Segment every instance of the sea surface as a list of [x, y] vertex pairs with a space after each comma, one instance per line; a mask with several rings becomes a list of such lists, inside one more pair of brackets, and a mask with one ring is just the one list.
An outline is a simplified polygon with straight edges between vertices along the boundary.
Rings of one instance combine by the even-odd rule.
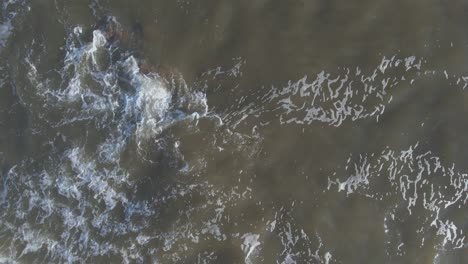
[[468, 264], [468, 1], [460, 0], [365, 0], [359, 1], [333, 0], [0, 0], [0, 263], [279, 263], [359, 264], [363, 263]]

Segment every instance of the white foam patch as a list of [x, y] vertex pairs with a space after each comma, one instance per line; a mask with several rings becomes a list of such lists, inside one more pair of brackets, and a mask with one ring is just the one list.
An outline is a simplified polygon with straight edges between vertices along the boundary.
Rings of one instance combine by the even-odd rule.
[[13, 25], [17, 16], [27, 11], [29, 11], [29, 7], [27, 6], [27, 2], [23, 0], [7, 0], [0, 2], [0, 13], [1, 11], [3, 16], [3, 20], [4, 21], [0, 20], [0, 52], [4, 48], [8, 40], [12, 34], [14, 29]]
[[251, 259], [250, 261], [250, 256], [255, 252], [256, 248], [260, 246], [261, 244], [259, 241], [260, 235], [248, 233], [242, 236], [243, 242], [241, 246], [241, 248], [243, 251], [245, 255], [245, 263], [252, 263]]
[[9, 21], [5, 22], [7, 23], [0, 24], [0, 49], [5, 46], [6, 42], [9, 37], [11, 33], [12, 28], [11, 26], [11, 22]]
[[137, 62], [134, 57], [129, 57], [123, 64], [126, 71], [131, 77], [131, 82], [134, 87], [137, 87], [136, 93], [136, 97], [134, 98], [134, 102], [129, 102], [127, 98], [127, 106], [129, 111], [136, 110], [141, 114], [141, 120], [137, 126], [137, 136], [143, 138], [148, 138], [158, 134], [162, 131], [163, 127], [158, 125], [165, 121], [165, 117], [171, 102], [171, 94], [165, 84], [160, 80], [153, 76], [149, 76], [139, 73], [139, 68]]

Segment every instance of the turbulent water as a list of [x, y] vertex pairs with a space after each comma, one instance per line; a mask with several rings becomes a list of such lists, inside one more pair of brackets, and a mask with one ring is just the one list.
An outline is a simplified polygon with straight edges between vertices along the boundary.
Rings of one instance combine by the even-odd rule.
[[468, 121], [468, 33], [466, 29], [468, 9], [467, 1], [310, 1], [248, 0], [242, 1], [2, 0], [0, 18], [0, 263], [438, 263], [468, 263]]

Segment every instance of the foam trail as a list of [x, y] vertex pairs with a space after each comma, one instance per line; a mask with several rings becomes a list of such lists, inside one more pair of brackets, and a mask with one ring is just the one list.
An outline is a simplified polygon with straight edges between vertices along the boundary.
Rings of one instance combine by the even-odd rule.
[[[467, 235], [462, 227], [465, 223], [459, 219], [450, 219], [450, 215], [456, 212], [461, 212], [466, 207], [468, 200], [468, 174], [456, 170], [456, 166], [444, 166], [439, 157], [433, 155], [431, 151], [423, 151], [418, 148], [418, 143], [405, 150], [398, 151], [388, 148], [379, 153], [360, 154], [356, 158], [351, 155], [346, 164], [346, 175], [344, 179], [337, 178], [336, 174], [329, 178], [329, 189], [336, 187], [338, 191], [344, 191], [347, 195], [357, 193], [373, 198], [378, 201], [388, 199], [395, 196], [402, 199], [402, 204], [395, 204], [385, 222], [385, 226], [396, 218], [403, 219], [411, 217], [413, 210], [423, 208], [425, 213], [418, 211], [420, 229], [412, 235], [419, 238], [422, 245], [424, 245], [425, 235], [432, 234], [435, 227], [437, 237], [441, 236], [444, 240], [437, 246], [442, 250], [453, 250], [467, 247]], [[387, 182], [388, 192], [377, 192], [373, 185], [383, 181]], [[401, 206], [406, 210], [400, 210]], [[388, 233], [391, 229], [386, 229]]]
[[[339, 127], [344, 124], [364, 120], [375, 120], [377, 123], [390, 107], [395, 107], [393, 99], [412, 90], [418, 81], [422, 81], [426, 78], [444, 78], [448, 85], [458, 87], [463, 91], [468, 85], [468, 77], [463, 75], [451, 74], [444, 70], [430, 69], [425, 58], [413, 56], [403, 57], [397, 54], [390, 57], [383, 56], [380, 63], [368, 73], [359, 67], [340, 67], [333, 73], [322, 71], [314, 76], [306, 75], [298, 80], [290, 80], [286, 86], [267, 86], [256, 89], [250, 94], [239, 99], [228, 109], [223, 117], [224, 122], [234, 127], [245, 125], [264, 127], [272, 123], [276, 124], [305, 126], [315, 123], [319, 123], [335, 127]], [[233, 77], [229, 70], [214, 69], [206, 73], [214, 78]], [[241, 64], [236, 64], [233, 70], [240, 68]]]

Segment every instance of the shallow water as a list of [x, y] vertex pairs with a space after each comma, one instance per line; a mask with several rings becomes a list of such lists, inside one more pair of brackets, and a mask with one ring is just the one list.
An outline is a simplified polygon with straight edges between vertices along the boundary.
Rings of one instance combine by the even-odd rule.
[[[467, 163], [468, 63], [467, 1], [413, 1], [276, 1], [272, 0], [226, 1], [162, 1], [94, 0], [90, 1], [2, 0], [0, 20], [0, 263], [466, 263], [468, 259], [468, 167]], [[109, 39], [105, 21], [112, 21], [123, 33], [115, 39]]]

